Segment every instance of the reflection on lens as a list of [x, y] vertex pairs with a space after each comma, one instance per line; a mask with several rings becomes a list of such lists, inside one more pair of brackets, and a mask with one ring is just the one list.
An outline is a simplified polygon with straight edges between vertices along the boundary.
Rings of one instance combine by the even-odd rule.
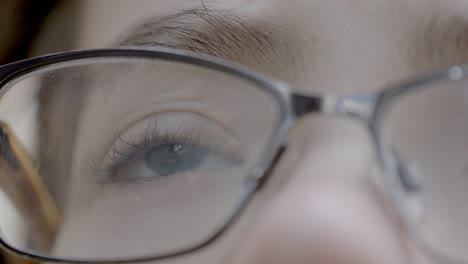
[[403, 163], [410, 164], [415, 168], [404, 177], [411, 178], [423, 177], [420, 188], [404, 188], [403, 206], [411, 222], [411, 226], [426, 244], [433, 249], [447, 256], [468, 262], [468, 253], [465, 248], [468, 243], [468, 231], [465, 227], [468, 220], [468, 209], [466, 205], [468, 201], [468, 172], [467, 168], [468, 160], [468, 82], [464, 80], [434, 84], [402, 96], [392, 104], [384, 124], [385, 132], [389, 135], [389, 140]]
[[[14, 208], [7, 214], [2, 214], [0, 222], [1, 237], [6, 243], [22, 251], [38, 253], [48, 256], [92, 261], [142, 258], [172, 253], [198, 246], [222, 228], [241, 203], [246, 191], [244, 184], [249, 171], [260, 158], [279, 122], [279, 111], [276, 100], [256, 84], [236, 76], [197, 66], [153, 59], [121, 58], [107, 59], [84, 59], [38, 70], [13, 81], [4, 88], [0, 103], [0, 118], [9, 136], [0, 137], [3, 155], [0, 159], [0, 169], [5, 177], [0, 180], [0, 206]], [[19, 219], [14, 228], [10, 228], [12, 219]]]

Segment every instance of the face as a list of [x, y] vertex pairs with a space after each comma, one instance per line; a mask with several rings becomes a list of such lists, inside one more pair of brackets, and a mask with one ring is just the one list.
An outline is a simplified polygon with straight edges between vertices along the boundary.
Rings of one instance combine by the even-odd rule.
[[[91, 48], [120, 45], [160, 45], [192, 50], [235, 62], [289, 83], [296, 91], [309, 94], [330, 93], [376, 92], [422, 73], [467, 60], [464, 24], [468, 3], [462, 0], [306, 1], [242, 1], [142, 0], [138, 1], [108, 0], [82, 1], [75, 48]], [[147, 171], [138, 161], [118, 167], [104, 164], [104, 171], [113, 171], [119, 184], [90, 184], [83, 168], [90, 157], [106, 156], [105, 150], [111, 146], [119, 151], [136, 137], [157, 126], [158, 135], [151, 135], [149, 141], [173, 142], [164, 135], [179, 133], [189, 153], [205, 158], [197, 163], [205, 171], [224, 167], [227, 174], [238, 175], [259, 155], [258, 150], [265, 146], [267, 137], [251, 137], [258, 131], [269, 131], [273, 123], [275, 109], [267, 98], [242, 91], [241, 84], [224, 76], [209, 76], [210, 84], [205, 83], [209, 73], [168, 64], [161, 65], [156, 78], [160, 84], [157, 97], [149, 98], [145, 90], [156, 89], [140, 79], [138, 91], [118, 88], [135, 85], [135, 77], [128, 83], [115, 77], [115, 84], [95, 78], [91, 85], [112, 86], [108, 89], [83, 91], [83, 98], [79, 104], [86, 106], [76, 119], [77, 130], [72, 157], [54, 157], [71, 161], [71, 188], [65, 195], [65, 222], [59, 236], [60, 245], [53, 250], [58, 254], [76, 254], [93, 249], [95, 255], [110, 254], [117, 248], [127, 250], [128, 244], [119, 245], [119, 241], [137, 239], [134, 244], [150, 244], [171, 245], [174, 234], [154, 231], [154, 225], [173, 223], [201, 212], [209, 217], [192, 223], [178, 232], [192, 232], [207, 224], [216, 225], [218, 220], [211, 214], [224, 210], [220, 202], [213, 201], [212, 197], [230, 197], [235, 200], [235, 191], [215, 193], [222, 186], [235, 186], [236, 177], [227, 177], [229, 181], [222, 181], [208, 174], [199, 192], [194, 192], [191, 185], [200, 183], [199, 172], [181, 179], [175, 195], [165, 190], [172, 183], [163, 181], [134, 184], [126, 175], [134, 172], [144, 175]], [[346, 119], [315, 116], [303, 117], [284, 139], [288, 147], [266, 184], [255, 196], [238, 222], [215, 243], [195, 253], [167, 260], [160, 263], [399, 263], [437, 263], [413, 241], [405, 230], [376, 171], [376, 154], [368, 131], [360, 124]], [[138, 216], [159, 220], [135, 229], [123, 224], [149, 206], [159, 206], [162, 216], [147, 214]], [[215, 25], [216, 38], [203, 43], [191, 33], [198, 25], [205, 26], [211, 21], [217, 23], [224, 18], [228, 22]], [[143, 72], [147, 69], [129, 65], [118, 65], [111, 69], [96, 67], [107, 76], [117, 73]], [[196, 130], [203, 148], [194, 147], [191, 141], [183, 136], [187, 130]], [[217, 12], [210, 20], [184, 10], [203, 10], [204, 6]], [[140, 159], [150, 164], [152, 154], [156, 156], [167, 150], [144, 147], [147, 151]], [[192, 201], [173, 214], [171, 208], [178, 199]], [[181, 85], [177, 91], [166, 87], [180, 79], [191, 80], [189, 85]], [[466, 155], [465, 146], [453, 146], [451, 155]], [[407, 126], [419, 127], [428, 124], [426, 120], [417, 120]], [[195, 96], [188, 87], [203, 87], [203, 92]], [[427, 129], [446, 137], [447, 133], [428, 125]], [[57, 133], [56, 139], [66, 145], [70, 139]], [[120, 131], [119, 140], [109, 139], [116, 127]], [[99, 239], [117, 233], [112, 243]], [[150, 167], [164, 176], [167, 168]], [[252, 108], [240, 108], [233, 102], [243, 102]], [[94, 241], [86, 248], [79, 248], [83, 241]], [[167, 201], [157, 205], [144, 203], [144, 201]], [[119, 120], [110, 127], [104, 120]], [[95, 181], [108, 182], [105, 174]], [[103, 159], [111, 164], [116, 155]], [[106, 214], [117, 207], [117, 213]], [[409, 104], [408, 112], [417, 105]], [[232, 26], [228, 20], [240, 22]], [[438, 152], [433, 149], [424, 149], [432, 153]], [[435, 204], [439, 197], [431, 197]], [[84, 235], [91, 229], [92, 236]], [[200, 209], [199, 204], [210, 205]]]

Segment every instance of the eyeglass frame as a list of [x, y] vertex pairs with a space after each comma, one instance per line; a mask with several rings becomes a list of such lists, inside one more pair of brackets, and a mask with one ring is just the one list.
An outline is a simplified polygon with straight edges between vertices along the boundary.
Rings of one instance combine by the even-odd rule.
[[66, 263], [98, 263], [102, 264], [121, 263], [136, 263], [161, 260], [188, 254], [203, 248], [214, 242], [228, 230], [240, 216], [252, 198], [268, 179], [287, 147], [283, 141], [289, 130], [297, 120], [306, 115], [315, 113], [329, 115], [339, 115], [357, 120], [363, 123], [370, 132], [373, 143], [376, 148], [377, 156], [387, 190], [407, 232], [434, 258], [456, 264], [466, 263], [445, 255], [428, 245], [412, 225], [403, 207], [403, 192], [401, 179], [396, 165], [398, 161], [394, 154], [390, 144], [382, 135], [381, 116], [386, 113], [386, 109], [397, 99], [417, 89], [423, 89], [432, 83], [446, 81], [456, 81], [467, 78], [468, 65], [456, 65], [424, 76], [418, 79], [385, 89], [379, 92], [349, 95], [309, 94], [294, 92], [292, 87], [286, 83], [272, 78], [243, 66], [214, 57], [189, 51], [160, 47], [125, 46], [112, 48], [74, 51], [51, 54], [19, 61], [0, 66], [0, 100], [6, 91], [2, 88], [13, 80], [32, 72], [56, 64], [84, 59], [101, 58], [139, 58], [156, 59], [199, 66], [235, 76], [248, 81], [273, 96], [280, 109], [279, 114], [279, 124], [271, 137], [269, 144], [264, 151], [261, 159], [252, 168], [245, 184], [247, 192], [241, 202], [222, 227], [205, 240], [192, 247], [161, 255], [127, 259], [90, 261], [86, 260], [53, 257], [21, 250], [11, 245], [0, 236], [0, 248], [13, 255], [33, 261], [42, 261]]

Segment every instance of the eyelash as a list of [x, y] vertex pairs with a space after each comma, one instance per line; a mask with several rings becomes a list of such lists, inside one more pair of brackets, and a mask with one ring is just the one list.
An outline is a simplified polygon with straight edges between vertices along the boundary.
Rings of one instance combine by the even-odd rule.
[[[155, 146], [177, 142], [197, 144], [200, 144], [197, 136], [193, 134], [189, 135], [186, 131], [176, 131], [170, 134], [162, 134], [155, 124], [146, 127], [140, 136], [126, 139], [118, 136], [111, 148], [105, 155], [103, 159], [93, 159], [90, 167], [98, 182], [103, 183], [109, 182], [116, 173], [127, 166], [140, 154], [150, 149]], [[118, 149], [114, 146], [121, 146]]]

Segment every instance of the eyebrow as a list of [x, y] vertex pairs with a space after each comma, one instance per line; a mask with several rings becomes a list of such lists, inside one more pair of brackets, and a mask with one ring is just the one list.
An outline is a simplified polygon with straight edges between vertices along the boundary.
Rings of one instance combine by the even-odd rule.
[[459, 15], [450, 15], [442, 14], [431, 17], [428, 23], [424, 24], [421, 30], [415, 35], [416, 39], [413, 46], [410, 50], [412, 59], [416, 65], [425, 69], [429, 68], [431, 71], [435, 67], [444, 67], [459, 63], [468, 63], [468, 20], [465, 16]]
[[[202, 54], [207, 54], [249, 66], [258, 66], [268, 74], [286, 80], [292, 80], [299, 67], [301, 54], [300, 39], [281, 27], [270, 23], [253, 19], [234, 10], [214, 9], [204, 7], [186, 10], [175, 14], [157, 18], [152, 18], [145, 21], [125, 34], [123, 40], [119, 41], [117, 45], [159, 46], [187, 50]], [[415, 67], [423, 72], [435, 68], [468, 62], [468, 19], [462, 15], [455, 15], [439, 14], [433, 16], [428, 23], [421, 22], [416, 33], [412, 35], [409, 50], [409, 59]], [[282, 67], [279, 71], [274, 67]]]
[[[280, 26], [250, 18], [233, 10], [227, 10], [200, 8], [196, 8], [183, 11], [179, 13], [159, 18], [149, 19], [128, 32], [123, 40], [119, 41], [118, 45], [159, 46], [187, 50], [202, 54], [207, 54], [249, 66], [256, 66], [260, 65], [268, 67], [281, 65], [290, 76], [297, 65], [297, 59], [300, 51], [297, 38], [288, 32]], [[266, 72], [271, 71], [266, 68]]]

